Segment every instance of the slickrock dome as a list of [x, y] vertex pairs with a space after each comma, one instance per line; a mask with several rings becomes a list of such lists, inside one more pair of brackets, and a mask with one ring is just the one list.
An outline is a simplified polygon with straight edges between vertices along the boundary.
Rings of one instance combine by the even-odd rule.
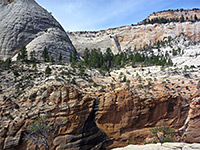
[[[0, 60], [6, 59], [6, 58], [14, 56], [23, 46], [26, 46], [29, 54], [33, 49], [37, 52], [42, 52], [45, 46], [48, 50], [49, 54], [55, 58], [59, 58], [58, 57], [61, 52], [63, 56], [63, 60], [68, 61], [69, 52], [75, 50], [71, 42], [63, 28], [49, 12], [40, 6], [33, 0], [0, 0], [0, 13], [1, 11], [0, 18]], [[41, 53], [37, 53], [39, 60], [41, 57]]]

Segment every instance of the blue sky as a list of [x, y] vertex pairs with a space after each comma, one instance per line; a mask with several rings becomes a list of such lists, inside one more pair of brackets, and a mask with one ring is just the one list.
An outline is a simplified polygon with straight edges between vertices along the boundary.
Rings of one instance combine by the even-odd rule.
[[53, 16], [59, 21], [66, 31], [76, 31], [101, 30], [116, 27], [127, 25], [134, 24], [141, 21], [150, 15], [151, 13], [163, 10], [182, 8], [187, 9], [196, 8], [200, 8], [200, 0], [36, 0], [39, 4], [45, 8], [50, 12], [52, 12]]

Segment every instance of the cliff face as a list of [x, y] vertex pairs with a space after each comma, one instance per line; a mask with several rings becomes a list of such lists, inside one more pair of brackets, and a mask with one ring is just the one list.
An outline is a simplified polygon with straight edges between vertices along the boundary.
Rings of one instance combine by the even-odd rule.
[[111, 29], [95, 32], [73, 32], [69, 33], [69, 36], [72, 41], [73, 44], [79, 53], [80, 51], [81, 55], [84, 52], [85, 48], [91, 49], [96, 48], [96, 49], [100, 48], [104, 53], [107, 48], [111, 48], [114, 53], [116, 54], [129, 48], [133, 49], [132, 50], [141, 48], [145, 46], [150, 44], [152, 45], [158, 41], [168, 40], [169, 35], [173, 38], [180, 35], [181, 34], [183, 34], [188, 37], [195, 42], [200, 41], [200, 22], [175, 22], [177, 23], [170, 22], [172, 23], [162, 24], [152, 24], [142, 25], [128, 26]]
[[66, 119], [67, 121], [65, 125], [59, 129], [59, 131], [54, 139], [52, 148], [57, 150], [66, 149], [91, 149], [98, 145], [101, 147], [106, 140], [109, 139], [106, 134], [99, 130], [94, 120], [95, 115], [94, 106], [94, 99], [68, 86], [64, 86], [58, 83], [53, 82], [49, 82], [36, 90], [30, 90], [24, 98], [17, 101], [8, 101], [1, 105], [1, 115], [0, 138], [0, 149], [7, 149], [11, 150], [16, 148], [22, 150], [29, 148], [34, 150], [36, 145], [32, 144], [24, 139], [24, 131], [26, 131], [27, 125], [39, 115], [37, 114], [42, 114], [50, 116], [48, 120], [53, 120], [56, 118], [57, 121], [61, 119]]
[[164, 18], [168, 20], [181, 20], [182, 18], [182, 21], [195, 21], [199, 19], [200, 17], [200, 10], [198, 9], [189, 10], [185, 10], [181, 9], [183, 10], [175, 10], [163, 11], [155, 13], [152, 14], [139, 24], [142, 24], [146, 22], [151, 21], [162, 18]]
[[[182, 76], [173, 75], [166, 71], [167, 77], [162, 74], [163, 79], [159, 79], [147, 86], [147, 78], [149, 82], [149, 77], [145, 78], [141, 81], [138, 81], [138, 78], [133, 78], [130, 72], [141, 72], [138, 70], [136, 71], [124, 70], [124, 75], [126, 71], [127, 79], [132, 80], [129, 86], [125, 83], [121, 83], [114, 80], [119, 76], [119, 72], [114, 76], [115, 71], [108, 76], [99, 75], [98, 70], [86, 70], [83, 77], [78, 77], [79, 69], [75, 67], [73, 72], [71, 67], [66, 65], [50, 65], [52, 70], [51, 75], [46, 76], [44, 71], [48, 64], [37, 64], [37, 72], [27, 64], [23, 64], [21, 68], [14, 64], [9, 70], [1, 70], [0, 77], [1, 77], [0, 98], [0, 149], [8, 150], [21, 149], [19, 150], [31, 149], [35, 149], [36, 146], [25, 138], [25, 134], [27, 131], [27, 126], [40, 115], [47, 115], [49, 120], [59, 120], [63, 119], [67, 122], [60, 127], [53, 140], [53, 144], [51, 148], [57, 150], [65, 149], [76, 150], [95, 150], [107, 148], [108, 149], [121, 146], [125, 146], [133, 140], [138, 144], [142, 144], [146, 139], [151, 138], [149, 129], [163, 124], [178, 129], [183, 126], [188, 117], [191, 118], [188, 128], [184, 134], [193, 134], [199, 129], [194, 126], [198, 121], [199, 111], [193, 117], [189, 111], [190, 107], [190, 101], [194, 98], [199, 97], [199, 83], [197, 83], [197, 77], [190, 75], [190, 81]], [[91, 86], [94, 82], [107, 88], [100, 90], [101, 87], [97, 87]], [[140, 71], [145, 74], [152, 71], [145, 68]], [[76, 85], [69, 83], [75, 78]], [[114, 83], [114, 89], [108, 86]], [[148, 73], [151, 77], [155, 77], [152, 73]], [[199, 138], [195, 138], [195, 142], [199, 142]], [[160, 72], [158, 68], [151, 68]], [[197, 76], [199, 72], [192, 72]], [[93, 79], [93, 83], [88, 82]], [[198, 109], [194, 109], [193, 113]]]
[[199, 90], [196, 94], [195, 92], [195, 97], [190, 104], [190, 108], [189, 111], [188, 116], [183, 127], [179, 130], [183, 131], [183, 135], [182, 138], [185, 142], [194, 143], [194, 142], [197, 143], [200, 141], [200, 133], [195, 131], [200, 128], [200, 119], [199, 121], [200, 113], [200, 94]]
[[[27, 98], [16, 101], [8, 101], [1, 106], [1, 110], [0, 145], [0, 149], [15, 149], [16, 147], [21, 150], [29, 148], [34, 149], [35, 145], [32, 144], [24, 139], [24, 133], [28, 124], [38, 116], [38, 114], [47, 114], [52, 117], [48, 119], [67, 119], [67, 124], [60, 128], [60, 129], [53, 141], [53, 148], [57, 150], [66, 149], [98, 149], [107, 148], [109, 149], [115, 147], [126, 146], [131, 140], [135, 140], [136, 143], [141, 143], [150, 135], [149, 128], [164, 122], [165, 124], [174, 128], [179, 128], [183, 125], [188, 113], [189, 107], [189, 101], [184, 101], [179, 97], [170, 97], [166, 95], [162, 95], [162, 96], [153, 101], [149, 99], [141, 99], [134, 93], [127, 90], [121, 90], [115, 93], [105, 95], [98, 97], [92, 97], [94, 96], [81, 93], [79, 91], [68, 86], [67, 86], [53, 82], [42, 86], [36, 90], [30, 90]], [[194, 132], [197, 130], [192, 130], [190, 131]]]
[[0, 0], [0, 13], [1, 11], [0, 18], [0, 60], [4, 60], [9, 57], [13, 57], [23, 46], [27, 46], [28, 53], [34, 50], [38, 53], [38, 59], [42, 58], [41, 57], [41, 51], [46, 47], [48, 50], [50, 55], [55, 58], [59, 57], [60, 52], [62, 53], [65, 61], [68, 61], [69, 52], [75, 50], [70, 40], [65, 32], [59, 23], [54, 19], [52, 15], [40, 6], [33, 0], [20, 0], [10, 1]]
[[126, 90], [122, 90], [115, 93], [108, 94], [100, 100], [100, 105], [97, 118], [98, 118], [97, 123], [98, 127], [108, 135], [115, 142], [110, 147], [119, 147], [128, 145], [133, 139], [137, 143], [141, 143], [150, 135], [149, 128], [158, 125], [162, 125], [163, 123], [168, 126], [175, 128], [180, 128], [184, 122], [187, 116], [188, 109], [189, 109], [188, 105], [189, 101], [184, 101], [181, 97], [177, 96], [170, 96], [165, 94], [161, 94], [153, 100], [151, 98], [143, 99], [133, 92]]

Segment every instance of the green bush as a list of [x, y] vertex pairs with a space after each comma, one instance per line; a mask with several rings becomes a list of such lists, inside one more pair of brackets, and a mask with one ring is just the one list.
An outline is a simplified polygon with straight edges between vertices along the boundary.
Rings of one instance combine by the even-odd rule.
[[135, 144], [135, 140], [132, 140], [128, 143], [134, 145]]
[[175, 130], [169, 127], [163, 126], [159, 127], [155, 127], [154, 129], [150, 129], [150, 133], [151, 132], [153, 136], [155, 136], [157, 140], [161, 143], [168, 142], [173, 142], [174, 140], [174, 136]]
[[98, 84], [94, 82], [93, 84], [93, 88], [94, 87], [100, 86]]
[[48, 76], [51, 74], [51, 68], [48, 66], [50, 65], [48, 65], [45, 70], [45, 75]]

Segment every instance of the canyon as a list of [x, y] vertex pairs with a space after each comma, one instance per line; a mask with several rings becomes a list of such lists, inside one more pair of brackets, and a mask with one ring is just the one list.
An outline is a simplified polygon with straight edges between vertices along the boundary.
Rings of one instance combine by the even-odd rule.
[[[115, 80], [119, 74], [115, 70], [109, 75], [103, 75], [97, 70], [86, 70], [83, 77], [79, 77], [79, 69], [75, 67], [75, 71], [68, 65], [51, 65], [52, 71], [51, 76], [46, 76], [44, 72], [45, 68], [48, 64], [41, 64], [37, 66], [37, 73], [28, 65], [24, 64], [22, 70], [15, 65], [8, 70], [1, 73], [0, 113], [1, 122], [0, 125], [0, 149], [35, 149], [35, 144], [27, 140], [25, 134], [27, 131], [27, 126], [36, 119], [39, 115], [48, 116], [48, 120], [58, 120], [65, 119], [66, 123], [59, 130], [56, 134], [51, 149], [61, 150], [62, 149], [109, 149], [126, 146], [132, 141], [135, 141], [135, 144], [141, 144], [153, 138], [149, 129], [165, 124], [165, 125], [176, 129], [177, 141], [195, 142], [199, 142], [198, 130], [199, 102], [200, 93], [199, 88], [199, 82], [198, 77], [195, 77], [196, 71], [190, 73], [190, 78], [179, 75], [177, 80], [177, 75], [175, 74], [167, 78], [163, 75], [169, 76], [169, 71], [162, 71], [162, 76], [151, 70], [150, 78], [147, 76], [142, 77], [142, 82], [135, 77], [128, 76], [131, 68], [122, 68], [118, 71], [124, 73], [130, 81], [130, 86], [125, 82], [120, 82]], [[149, 87], [147, 81], [154, 76], [154, 74], [158, 76], [157, 81], [153, 81]], [[103, 92], [100, 90], [101, 86], [94, 86], [93, 82], [106, 87]], [[73, 77], [76, 79], [76, 84], [71, 83]], [[132, 73], [138, 69], [133, 67]], [[16, 89], [21, 82], [21, 85], [17, 91]], [[114, 83], [114, 88], [110, 85]], [[148, 71], [148, 68], [142, 68]], [[16, 75], [16, 69], [19, 75]], [[141, 83], [144, 87], [139, 86]], [[91, 78], [93, 81], [91, 84]]]
[[[47, 149], [27, 138], [30, 126], [41, 116], [45, 118], [49, 126], [55, 123], [65, 120], [53, 137], [49, 149], [60, 150], [66, 149], [75, 150], [136, 149], [142, 149], [151, 147], [156, 149], [200, 149], [199, 142], [200, 93], [200, 20], [194, 20], [195, 16], [200, 19], [200, 9], [155, 12], [146, 19], [151, 21], [156, 18], [177, 19], [183, 16], [185, 21], [149, 24], [143, 21], [138, 24], [98, 31], [65, 32], [62, 27], [49, 12], [40, 6], [33, 0], [0, 0], [0, 49], [0, 149], [5, 150]], [[104, 54], [109, 47], [114, 54], [122, 52], [128, 56], [129, 51], [143, 54], [144, 50], [149, 55], [160, 55], [164, 58], [168, 55], [173, 65], [147, 65], [143, 62], [132, 65], [130, 62], [104, 70], [103, 68], [83, 66], [82, 57], [86, 48], [90, 49], [100, 49]], [[149, 130], [159, 126], [165, 126], [174, 129], [174, 143], [154, 144], [146, 144], [158, 142]], [[32, 62], [31, 60], [22, 61], [16, 60], [20, 50], [25, 46], [29, 58], [32, 51], [36, 52], [36, 60]], [[44, 48], [47, 48], [49, 56], [56, 60], [50, 62], [43, 60], [42, 55]], [[75, 63], [70, 62], [70, 55], [74, 54], [75, 50], [78, 52]], [[63, 58], [58, 62], [60, 53]], [[2, 61], [7, 59], [11, 57], [10, 61]], [[51, 135], [53, 131], [46, 133]]]

